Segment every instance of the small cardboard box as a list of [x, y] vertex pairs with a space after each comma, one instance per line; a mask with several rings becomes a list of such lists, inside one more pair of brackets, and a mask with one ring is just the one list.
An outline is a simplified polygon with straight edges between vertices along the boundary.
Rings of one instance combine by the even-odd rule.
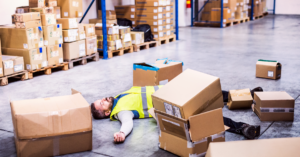
[[262, 121], [293, 121], [294, 119], [294, 111], [295, 101], [288, 93], [284, 92], [255, 92], [254, 95], [254, 111], [260, 119]]
[[86, 37], [90, 37], [95, 36], [95, 24], [79, 24], [82, 25], [84, 27], [85, 35]]
[[77, 18], [63, 18], [59, 19], [55, 19], [57, 20], [57, 23], [62, 24], [62, 29], [73, 29], [78, 28], [78, 23]]
[[45, 0], [45, 6], [50, 7], [56, 7], [57, 5], [57, 0]]
[[91, 36], [93, 37], [88, 37], [85, 39], [86, 43], [86, 55], [90, 55], [96, 53], [97, 51], [97, 37], [95, 36]]
[[53, 7], [54, 9], [54, 14], [56, 15], [56, 19], [60, 19], [61, 17], [61, 12], [60, 7]]
[[129, 34], [131, 34], [132, 44], [136, 44], [136, 45], [144, 43], [144, 32], [133, 32], [133, 31]]
[[8, 55], [14, 56], [18, 56], [23, 57], [24, 61], [24, 66], [26, 69], [27, 70], [33, 70], [40, 69], [43, 67], [47, 67], [48, 65], [46, 54], [46, 50], [45, 47], [40, 47], [42, 48], [26, 49], [17, 49], [7, 48], [3, 48], [3, 54]]
[[251, 108], [252, 102], [253, 104], [253, 99], [251, 95], [250, 89], [242, 89], [238, 90], [229, 90], [228, 99], [228, 101], [227, 105], [229, 109], [236, 109], [247, 108]]
[[160, 6], [164, 6], [166, 5], [164, 1], [165, 0], [136, 0], [135, 3], [136, 6], [139, 7], [150, 7], [148, 6], [153, 7], [153, 6], [155, 7]]
[[[164, 13], [165, 11], [164, 7], [136, 7], [136, 13], [140, 14], [147, 13]], [[169, 5], [168, 8], [170, 7]]]
[[150, 19], [136, 19], [136, 25], [147, 24], [151, 26], [161, 26], [166, 24], [166, 20], [164, 19], [156, 19], [158, 20]]
[[85, 44], [85, 40], [82, 40], [78, 41], [69, 43], [65, 43], [63, 44], [63, 48], [64, 60], [69, 60], [77, 58], [84, 56], [86, 56]]
[[155, 110], [158, 126], [160, 131], [159, 142], [159, 147], [165, 150], [173, 153], [177, 155], [185, 157], [198, 156], [204, 156], [208, 148], [209, 143], [214, 142], [225, 142], [225, 130], [227, 128], [224, 124], [223, 120], [222, 109], [220, 108], [215, 110], [209, 111], [204, 113], [189, 117], [187, 120], [175, 117], [157, 110]]
[[193, 70], [187, 69], [165, 85], [163, 88], [161, 88], [152, 94], [152, 100], [154, 108], [158, 110], [162, 111], [180, 118], [187, 119], [191, 116], [201, 113], [209, 111], [214, 109], [221, 108], [224, 106], [220, 80], [218, 77], [213, 76]]
[[[100, 24], [102, 27], [102, 19], [89, 19], [89, 23], [92, 24]], [[107, 19], [106, 22], [107, 25], [110, 25], [117, 24], [117, 20], [116, 19], [110, 20]]]
[[62, 43], [62, 41], [60, 37], [60, 34], [62, 34], [62, 26], [61, 24], [57, 24], [55, 25], [43, 26], [44, 40], [44, 45], [46, 46], [50, 46], [57, 45], [61, 43]]
[[[112, 20], [116, 19], [116, 12], [113, 10], [106, 10], [106, 17], [108, 20]], [[100, 10], [98, 10], [98, 18], [102, 19], [102, 11]]]
[[40, 20], [41, 18], [41, 14], [37, 12], [29, 12], [31, 13], [16, 14], [14, 14], [14, 21], [17, 22], [26, 22], [36, 20]]
[[47, 13], [53, 14], [54, 12], [54, 8], [52, 7], [45, 7], [43, 8], [30, 8], [30, 12], [40, 12], [42, 14], [49, 14]]
[[54, 14], [43, 14], [41, 15], [42, 19], [41, 17], [42, 21], [42, 25], [45, 26], [52, 25], [56, 24], [56, 15]]
[[175, 61], [166, 59], [158, 59], [154, 64], [142, 63], [134, 63], [133, 66], [133, 86], [156, 86], [161, 84], [165, 84], [165, 82], [169, 82], [182, 72], [182, 70], [183, 62], [179, 61]]
[[57, 44], [59, 45], [46, 46], [47, 57], [48, 63], [50, 66], [55, 65], [59, 65], [57, 64], [63, 63], [63, 53], [62, 44]]
[[16, 28], [22, 29], [31, 28], [42, 26], [41, 21], [39, 20], [32, 20], [34, 21], [20, 22], [15, 22], [16, 26]]
[[[285, 138], [267, 139], [249, 140], [224, 142], [210, 143], [206, 156], [207, 157], [284, 157], [282, 156], [291, 157], [298, 157], [300, 153], [300, 150], [298, 146], [300, 142], [300, 138], [299, 137], [296, 137], [292, 138]], [[229, 151], [233, 149], [235, 147], [235, 151]]]
[[29, 0], [29, 7], [32, 8], [39, 7], [40, 8], [45, 7], [45, 0]]
[[78, 29], [67, 29], [69, 30], [64, 30], [62, 31], [63, 33], [64, 42], [66, 43], [68, 42], [72, 42], [76, 41], [79, 37], [78, 38], [79, 33]]
[[84, 151], [92, 150], [92, 125], [91, 110], [88, 103], [79, 92], [74, 91], [73, 95], [45, 98], [34, 99], [30, 100], [12, 101], [10, 102], [15, 139], [17, 154], [17, 156], [55, 156], [72, 153]]
[[263, 60], [261, 59], [257, 61], [256, 66], [256, 77], [266, 78], [270, 79], [274, 79], [274, 80], [282, 78], [281, 77], [282, 64], [277, 61], [269, 60]]
[[151, 19], [155, 20], [159, 19], [163, 19], [166, 18], [166, 14], [164, 13], [141, 13], [137, 12], [136, 15], [136, 19], [138, 20], [142, 20], [146, 19], [144, 20]]
[[135, 14], [136, 11], [135, 6], [136, 5], [118, 5], [120, 6], [115, 6], [115, 12], [118, 13], [124, 13], [129, 12]]
[[28, 6], [20, 6], [22, 7], [17, 7], [16, 9], [16, 13], [19, 14], [27, 13], [30, 12], [30, 7]]
[[57, 6], [61, 7], [61, 17], [64, 18], [75, 18], [82, 17], [83, 15], [83, 10], [82, 6], [83, 1], [81, 0], [57, 0]]
[[3, 71], [3, 75], [9, 75], [14, 73], [19, 72], [24, 70], [24, 62], [23, 57], [18, 56], [2, 55]]
[[131, 28], [129, 27], [119, 26], [119, 34], [122, 35], [130, 33], [128, 34], [130, 34], [131, 32]]

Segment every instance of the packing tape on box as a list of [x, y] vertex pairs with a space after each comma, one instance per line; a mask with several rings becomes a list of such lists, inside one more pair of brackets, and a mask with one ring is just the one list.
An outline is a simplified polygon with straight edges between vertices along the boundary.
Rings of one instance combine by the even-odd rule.
[[204, 152], [200, 154], [189, 154], [189, 157], [205, 157], [206, 153], [207, 152]]
[[270, 108], [260, 107], [260, 111], [264, 113], [294, 113], [294, 108]]
[[225, 138], [225, 131], [224, 131], [221, 133], [212, 135], [211, 137], [213, 142], [215, 140], [213, 139], [221, 138], [219, 137]]
[[203, 139], [195, 142], [187, 141], [187, 148], [194, 148], [195, 146], [196, 145], [200, 143], [207, 142], [207, 138], [203, 138]]

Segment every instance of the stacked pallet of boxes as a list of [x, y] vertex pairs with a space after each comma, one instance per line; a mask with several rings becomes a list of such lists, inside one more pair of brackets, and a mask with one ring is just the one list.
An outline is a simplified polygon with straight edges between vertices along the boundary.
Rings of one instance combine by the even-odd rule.
[[[261, 16], [266, 12], [267, 12], [266, 4], [266, 0], [254, 0], [253, 4], [254, 3], [253, 13], [253, 17], [257, 17]], [[252, 2], [252, 0], [249, 0], [249, 5], [250, 7]], [[249, 15], [250, 17], [251, 10], [251, 6], [250, 9], [249, 11], [248, 9]]]
[[165, 18], [166, 24], [165, 26], [166, 36], [170, 36], [174, 35], [175, 31], [175, 27], [174, 27], [175, 22], [174, 15], [174, 0], [166, 0], [166, 4], [165, 9], [164, 8], [166, 14]]
[[97, 38], [95, 32], [95, 25], [93, 24], [79, 24], [79, 35], [81, 36], [80, 39], [85, 37], [86, 39], [85, 38], [86, 50], [86, 55], [90, 55], [95, 53], [98, 52], [97, 49]]
[[124, 18], [130, 20], [131, 20], [133, 28], [134, 27], [136, 26], [136, 16], [135, 14], [136, 10], [134, 5], [122, 5], [120, 6], [115, 6], [116, 17], [119, 18]]
[[131, 32], [131, 28], [129, 27], [127, 27], [119, 26], [119, 37], [121, 41], [123, 46], [125, 49], [131, 46], [132, 46]]
[[[248, 11], [249, 7], [247, 1], [245, 0], [237, 0], [236, 3], [235, 18], [237, 20], [242, 20], [248, 17], [249, 13], [248, 15], [249, 12]], [[250, 8], [251, 10], [251, 5]]]

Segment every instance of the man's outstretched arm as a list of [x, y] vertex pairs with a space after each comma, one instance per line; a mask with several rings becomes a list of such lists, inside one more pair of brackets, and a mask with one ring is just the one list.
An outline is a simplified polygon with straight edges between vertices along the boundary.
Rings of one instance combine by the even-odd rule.
[[120, 132], [115, 133], [114, 136], [114, 141], [117, 142], [123, 142], [128, 134], [132, 131], [133, 125], [133, 119], [134, 115], [132, 111], [122, 111], [120, 112], [119, 112], [115, 118], [119, 120], [122, 124], [121, 129], [120, 127]]

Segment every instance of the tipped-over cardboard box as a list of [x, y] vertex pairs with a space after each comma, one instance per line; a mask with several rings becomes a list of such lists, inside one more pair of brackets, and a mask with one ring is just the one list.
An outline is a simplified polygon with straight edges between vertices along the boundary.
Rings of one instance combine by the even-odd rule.
[[24, 62], [23, 57], [19, 56], [2, 55], [2, 63], [0, 64], [3, 64], [3, 75], [9, 75], [24, 70]]
[[42, 98], [29, 100], [13, 101], [11, 103], [11, 112], [14, 129], [17, 154], [19, 157], [36, 156], [54, 156], [90, 150], [92, 150], [92, 123], [90, 106], [80, 93], [71, 95], [47, 98]]
[[281, 63], [277, 62], [278, 61], [268, 60], [263, 60], [261, 59], [257, 61], [256, 66], [256, 77], [266, 78], [271, 79], [280, 79], [281, 77], [281, 71], [282, 67]]
[[162, 82], [168, 82], [170, 81], [182, 72], [182, 70], [183, 62], [179, 61], [175, 61], [166, 59], [158, 59], [154, 64], [142, 63], [134, 63], [133, 66], [133, 86], [154, 86], [162, 84], [166, 84]]
[[295, 100], [288, 93], [284, 92], [280, 92], [276, 91], [278, 92], [255, 92], [254, 97], [254, 111], [260, 119], [262, 121], [293, 121], [294, 119], [294, 112]]
[[254, 140], [240, 141], [222, 142], [218, 143], [210, 143], [206, 156], [207, 157], [298, 157], [300, 153], [299, 145], [300, 141], [299, 137], [295, 138], [287, 138], [265, 139]]
[[208, 148], [209, 142], [225, 142], [225, 130], [227, 128], [224, 124], [223, 120], [222, 109], [218, 109], [196, 115], [190, 117], [186, 120], [172, 116], [163, 112], [156, 110], [155, 111], [156, 116], [159, 130], [160, 130], [159, 143], [159, 147], [165, 150], [173, 153], [177, 155], [186, 157], [206, 155], [205, 154]]
[[223, 107], [224, 106], [220, 80], [218, 77], [213, 76], [193, 70], [187, 69], [172, 80], [163, 87], [158, 90], [152, 94], [152, 100], [154, 108], [158, 110], [162, 111], [180, 118], [187, 119], [191, 116], [204, 112]]
[[236, 109], [247, 108], [251, 108], [252, 102], [253, 104], [253, 99], [251, 95], [250, 89], [242, 89], [238, 90], [229, 90], [228, 97], [228, 101], [227, 105], [229, 109]]

